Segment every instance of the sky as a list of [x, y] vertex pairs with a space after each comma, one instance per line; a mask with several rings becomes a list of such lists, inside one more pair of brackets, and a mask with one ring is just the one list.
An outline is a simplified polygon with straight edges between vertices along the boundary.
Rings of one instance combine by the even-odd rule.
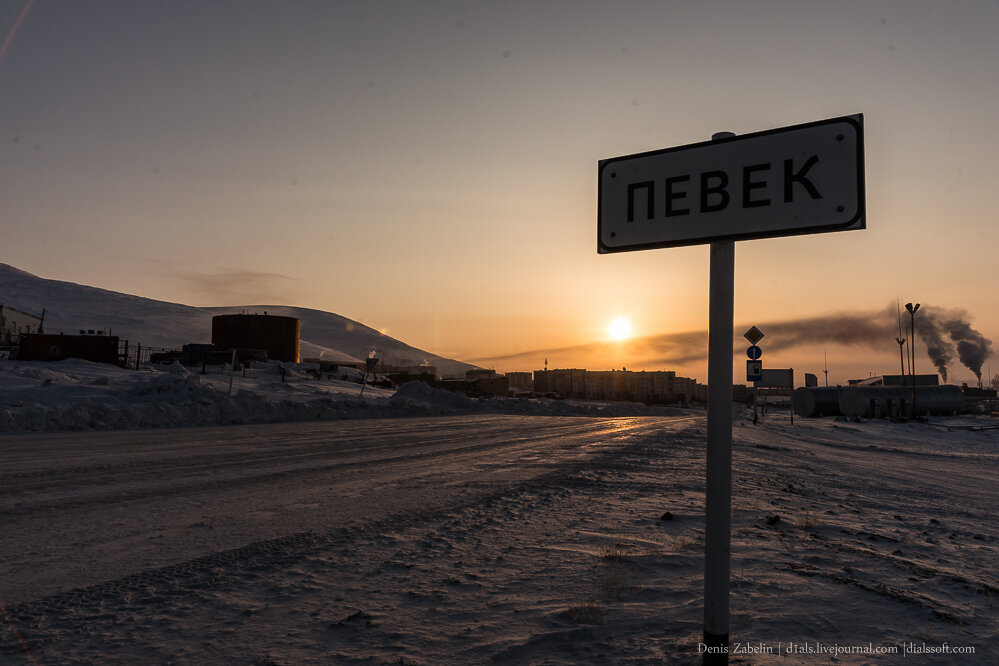
[[[507, 371], [557, 367], [671, 369], [706, 380], [708, 246], [596, 254], [597, 162], [601, 159], [703, 141], [719, 130], [742, 134], [851, 114], [864, 113], [867, 229], [736, 243], [735, 334], [756, 323], [764, 332], [764, 365], [822, 374], [825, 354], [832, 382], [898, 369], [896, 299], [923, 303], [922, 312], [966, 320], [988, 340], [999, 340], [999, 292], [996, 288], [999, 63], [999, 2], [989, 1], [930, 2], [265, 2], [4, 0], [0, 5], [0, 231], [0, 262], [46, 277], [192, 305], [285, 304], [333, 311], [435, 353]], [[845, 342], [835, 326], [820, 326], [810, 338], [778, 338], [788, 323], [869, 319], [893, 335], [882, 341]], [[609, 343], [608, 326], [619, 317], [630, 321], [633, 338]], [[952, 381], [975, 379], [956, 361], [950, 365]], [[925, 349], [917, 343], [917, 370], [932, 369]], [[735, 380], [745, 356], [736, 355]]]

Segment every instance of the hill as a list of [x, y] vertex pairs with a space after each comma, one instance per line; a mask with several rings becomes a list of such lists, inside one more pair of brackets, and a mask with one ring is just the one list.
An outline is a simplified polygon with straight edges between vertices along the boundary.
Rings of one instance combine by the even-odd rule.
[[69, 282], [42, 278], [6, 264], [0, 264], [0, 304], [39, 314], [45, 309], [45, 332], [77, 333], [81, 329], [103, 330], [146, 347], [180, 348], [185, 343], [211, 341], [211, 316], [228, 313], [262, 313], [298, 317], [301, 321], [302, 356], [326, 358], [343, 362], [366, 358], [373, 350], [389, 364], [412, 365], [428, 364], [437, 367], [439, 373], [445, 375], [461, 375], [473, 365], [439, 356], [412, 346], [338, 314], [306, 308], [274, 305], [242, 305], [222, 307], [197, 307], [151, 299]]

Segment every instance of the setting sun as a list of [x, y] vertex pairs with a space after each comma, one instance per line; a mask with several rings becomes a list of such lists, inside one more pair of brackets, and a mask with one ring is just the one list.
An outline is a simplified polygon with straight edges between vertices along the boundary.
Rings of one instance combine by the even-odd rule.
[[619, 341], [630, 338], [632, 334], [632, 327], [629, 321], [623, 317], [619, 317], [610, 322], [607, 329], [609, 336], [612, 340]]

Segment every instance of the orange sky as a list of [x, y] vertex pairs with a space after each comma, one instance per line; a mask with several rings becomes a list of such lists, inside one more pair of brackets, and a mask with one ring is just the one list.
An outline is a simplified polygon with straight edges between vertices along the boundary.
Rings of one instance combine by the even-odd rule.
[[[705, 361], [647, 355], [637, 341], [592, 353], [614, 317], [628, 317], [638, 338], [706, 330], [708, 251], [705, 246], [600, 256], [596, 255], [596, 180], [598, 159], [707, 140], [717, 130], [745, 133], [855, 113], [865, 114], [868, 230], [737, 243], [735, 321], [738, 326], [836, 313], [877, 313], [900, 299], [966, 310], [971, 323], [991, 340], [999, 336], [993, 256], [999, 240], [995, 200], [999, 6], [992, 2], [680, 3], [218, 3], [34, 3], [0, 60], [0, 190], [5, 212], [0, 260], [37, 274], [196, 306], [278, 302], [335, 311], [438, 354], [512, 370], [536, 369], [548, 350], [550, 365], [674, 369], [705, 379]], [[897, 367], [897, 347], [889, 338], [880, 350], [868, 346], [802, 345], [764, 356], [769, 363], [821, 372], [823, 347], [829, 352], [832, 381]], [[27, 2], [0, 8], [0, 37], [10, 36]], [[971, 377], [954, 363], [954, 379]]]

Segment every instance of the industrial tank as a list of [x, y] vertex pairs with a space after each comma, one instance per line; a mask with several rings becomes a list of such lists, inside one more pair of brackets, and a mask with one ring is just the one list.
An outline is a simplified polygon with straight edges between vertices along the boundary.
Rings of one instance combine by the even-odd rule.
[[[840, 411], [846, 417], [883, 417], [908, 416], [911, 410], [912, 394], [912, 387], [846, 387], [841, 389], [839, 396]], [[942, 386], [917, 386], [915, 396], [916, 414], [921, 415], [948, 415], [958, 413], [964, 406], [964, 394], [958, 386], [944, 385]]]
[[258, 349], [267, 350], [268, 358], [283, 361], [300, 362], [300, 320], [294, 317], [253, 314], [229, 314], [212, 317], [212, 344], [217, 349]]
[[800, 416], [807, 417], [836, 416], [841, 415], [839, 403], [839, 387], [799, 387], [792, 393], [792, 405], [795, 413]]

